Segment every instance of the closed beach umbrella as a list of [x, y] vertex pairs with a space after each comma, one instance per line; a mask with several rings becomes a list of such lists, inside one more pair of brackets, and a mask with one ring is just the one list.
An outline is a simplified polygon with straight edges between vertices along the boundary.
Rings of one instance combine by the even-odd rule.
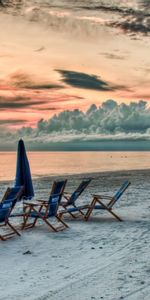
[[17, 159], [16, 174], [15, 185], [16, 186], [24, 186], [25, 190], [24, 191], [24, 198], [26, 199], [30, 199], [34, 196], [34, 192], [33, 188], [31, 175], [30, 168], [26, 152], [24, 143], [22, 139], [18, 141]]

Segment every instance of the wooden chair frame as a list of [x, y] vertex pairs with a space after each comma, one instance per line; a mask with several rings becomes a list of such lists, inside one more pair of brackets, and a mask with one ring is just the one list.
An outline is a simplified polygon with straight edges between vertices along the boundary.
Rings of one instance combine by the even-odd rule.
[[3, 227], [8, 226], [8, 229], [11, 229], [11, 231], [7, 233], [2, 235], [3, 234], [0, 234], [0, 238], [3, 242], [4, 241], [11, 238], [15, 235], [17, 234], [18, 236], [22, 236], [21, 235], [18, 231], [9, 221], [8, 219], [7, 221], [1, 224], [0, 223], [0, 227]]
[[[85, 215], [85, 220], [88, 221], [91, 214], [97, 203], [100, 205], [100, 208], [96, 210], [105, 210], [107, 211], [114, 217], [119, 221], [124, 221], [112, 210], [114, 205], [122, 195], [129, 186], [131, 183], [127, 181], [126, 183], [125, 181], [125, 186], [124, 188], [118, 197], [117, 199], [116, 196], [112, 196], [102, 195], [93, 195], [93, 198], [91, 204], [90, 204], [88, 209]], [[103, 199], [108, 201], [108, 203], [107, 204], [103, 202]], [[119, 191], [120, 192], [121, 188]]]
[[[61, 216], [57, 215], [52, 217], [53, 218], [54, 218], [64, 226], [55, 227], [50, 221], [47, 220], [50, 218], [48, 215], [49, 205], [45, 203], [45, 201], [43, 201], [43, 203], [39, 204], [35, 203], [28, 203], [24, 202], [25, 206], [26, 213], [25, 213], [24, 217], [24, 221], [22, 227], [22, 229], [26, 229], [33, 228], [36, 224], [38, 220], [38, 219], [42, 219], [46, 224], [49, 228], [50, 228], [55, 232], [57, 232], [66, 228], [70, 228], [69, 227], [62, 219]], [[35, 217], [33, 222], [32, 223], [28, 223], [28, 221], [33, 211], [34, 212], [37, 214], [37, 217]], [[41, 211], [45, 208], [44, 216], [42, 213], [41, 215]], [[28, 212], [27, 210], [28, 208]], [[42, 202], [42, 199], [41, 201]]]
[[89, 205], [84, 205], [84, 206], [79, 208], [79, 207], [74, 204], [71, 204], [73, 205], [69, 205], [76, 209], [76, 211], [72, 212], [69, 211], [69, 207], [65, 206], [63, 206], [64, 211], [60, 211], [59, 214], [59, 216], [65, 216], [63, 215], [68, 214], [74, 219], [75, 219], [79, 217], [83, 217], [83, 218], [85, 217], [85, 213], [83, 211], [84, 209], [88, 209], [89, 207]]
[[[63, 207], [64, 211], [60, 212], [59, 215], [61, 216], [68, 213], [72, 218], [76, 219], [78, 217], [83, 217], [84, 219], [85, 215], [84, 213], [83, 210], [88, 208], [90, 206], [88, 205], [84, 205], [81, 207], [76, 206], [75, 203], [69, 203], [71, 197], [73, 193], [67, 192], [66, 191], [63, 193], [63, 197], [67, 200], [66, 203], [61, 202], [60, 205], [61, 206]], [[88, 182], [86, 186], [83, 190], [79, 195], [75, 201], [77, 200], [87, 187], [90, 182], [91, 182], [92, 178], [88, 179], [87, 182]], [[77, 210], [75, 212], [71, 212], [69, 211], [69, 207], [71, 207], [71, 206]], [[84, 179], [81, 183], [81, 185], [83, 181], [84, 183]], [[78, 190], [79, 186], [77, 189]]]
[[[93, 195], [93, 199], [85, 215], [85, 220], [88, 221], [91, 214], [97, 202], [98, 203], [102, 206], [103, 211], [104, 210], [106, 210], [112, 215], [119, 221], [123, 221], [122, 220], [117, 214], [112, 211], [112, 208], [109, 208], [107, 204], [106, 206], [106, 204], [102, 202], [102, 198], [103, 200], [104, 198], [105, 197], [101, 198], [101, 196], [97, 196]], [[107, 197], [106, 199], [108, 199]]]
[[[38, 220], [38, 219], [42, 219], [47, 225], [50, 228], [55, 232], [57, 232], [64, 229], [69, 227], [62, 219], [62, 218], [63, 217], [56, 213], [57, 214], [51, 217], [49, 215], [49, 210], [51, 203], [50, 205], [49, 201], [41, 200], [37, 200], [39, 201], [35, 203], [28, 202], [24, 202], [24, 209], [25, 215], [24, 213], [24, 218], [22, 226], [22, 229], [33, 228], [36, 224]], [[62, 224], [60, 225], [62, 226], [56, 227], [47, 219], [51, 219], [49, 218], [53, 218], [55, 219]], [[54, 194], [55, 192], [55, 187], [57, 186], [57, 182], [55, 180], [54, 182], [51, 191], [50, 196]], [[34, 220], [34, 221], [30, 223], [28, 223], [29, 218], [32, 217], [32, 212], [36, 213], [37, 214], [37, 218], [35, 215]], [[64, 190], [67, 180], [66, 181], [65, 179], [64, 184], [60, 191], [60, 194], [62, 197]], [[57, 210], [58, 210], [59, 205], [59, 201], [58, 203]], [[43, 211], [44, 209], [44, 213], [43, 215]]]
[[[0, 234], [0, 238], [3, 242], [4, 241], [12, 237], [16, 234], [19, 236], [21, 235], [15, 227], [10, 223], [9, 218], [13, 209], [16, 204], [16, 203], [21, 196], [23, 192], [24, 188], [22, 185], [19, 190], [16, 194], [14, 198], [11, 202], [12, 202], [12, 205], [10, 207], [7, 217], [6, 217], [4, 222], [1, 222], [0, 227], [7, 227], [9, 230], [9, 232], [5, 234]], [[5, 204], [5, 200], [7, 202], [9, 202], [9, 199], [7, 199], [7, 194], [8, 196], [12, 188], [8, 187], [3, 196], [2, 201], [1, 199], [1, 204]]]

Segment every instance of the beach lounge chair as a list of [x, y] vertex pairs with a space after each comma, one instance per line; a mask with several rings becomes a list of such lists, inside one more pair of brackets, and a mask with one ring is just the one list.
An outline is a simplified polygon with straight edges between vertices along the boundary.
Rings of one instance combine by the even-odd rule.
[[60, 215], [63, 215], [67, 213], [71, 215], [74, 219], [75, 218], [80, 215], [80, 216], [84, 216], [83, 210], [88, 208], [88, 206], [87, 205], [83, 205], [77, 206], [75, 203], [76, 201], [79, 197], [84, 191], [89, 184], [91, 182], [92, 178], [87, 178], [89, 179], [84, 179], [77, 188], [72, 194], [64, 191], [63, 196], [66, 200], [67, 201], [61, 201], [60, 206], [62, 206], [64, 210], [60, 211]]
[[[122, 221], [122, 219], [112, 210], [114, 205], [118, 201], [125, 191], [129, 186], [131, 184], [129, 181], [125, 181], [118, 191], [116, 193], [114, 196], [100, 195], [94, 194], [93, 197], [92, 201], [87, 211], [85, 216], [85, 220], [88, 221], [89, 218], [93, 210], [93, 209], [100, 210], [105, 210], [107, 211], [114, 216], [117, 220]], [[104, 202], [103, 200], [104, 198]]]
[[15, 187], [8, 187], [5, 192], [2, 198], [1, 203], [4, 203], [6, 201], [8, 202], [9, 201], [13, 202], [12, 208], [12, 210], [17, 201], [20, 201], [23, 195], [24, 190], [24, 186], [17, 186]]
[[0, 228], [4, 229], [8, 229], [6, 233], [2, 234], [0, 232], [0, 239], [4, 241], [10, 238], [14, 235], [17, 234], [19, 237], [20, 235], [20, 234], [14, 226], [10, 223], [9, 218], [13, 208], [14, 208], [16, 203], [20, 198], [22, 194], [23, 190], [23, 187], [17, 187], [13, 188], [7, 188], [6, 192], [5, 192], [1, 202], [0, 205]]
[[[54, 231], [56, 232], [64, 229], [69, 227], [62, 219], [57, 213], [59, 204], [61, 200], [67, 181], [68, 180], [63, 180], [65, 181], [54, 181], [50, 195], [48, 201], [39, 200], [39, 201], [35, 203], [29, 202], [24, 202], [25, 208], [26, 214], [25, 212], [24, 222], [22, 228], [23, 229], [33, 228], [38, 220], [39, 219], [43, 220], [48, 226], [50, 228]], [[61, 226], [57, 226], [53, 225], [50, 221], [52, 218], [61, 223]], [[35, 220], [29, 224], [28, 220], [30, 219], [32, 218]]]

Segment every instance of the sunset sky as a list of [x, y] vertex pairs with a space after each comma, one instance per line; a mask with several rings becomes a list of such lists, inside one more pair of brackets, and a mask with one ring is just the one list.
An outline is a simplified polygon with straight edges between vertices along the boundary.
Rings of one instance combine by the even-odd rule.
[[149, 1], [134, 0], [130, 1], [109, 1], [82, 1], [53, 0], [48, 2], [44, 1], [23, 1], [18, 8], [17, 3], [11, 7], [1, 7], [0, 14], [0, 127], [11, 131], [27, 126], [33, 128], [37, 128], [37, 122], [41, 119], [48, 120], [54, 115], [64, 111], [78, 109], [85, 112], [93, 104], [99, 106], [108, 99], [114, 99], [118, 105], [122, 103], [129, 104], [140, 100], [149, 101], [150, 89], [150, 60], [149, 56], [150, 50], [150, 41], [149, 37], [150, 27], [150, 5]]

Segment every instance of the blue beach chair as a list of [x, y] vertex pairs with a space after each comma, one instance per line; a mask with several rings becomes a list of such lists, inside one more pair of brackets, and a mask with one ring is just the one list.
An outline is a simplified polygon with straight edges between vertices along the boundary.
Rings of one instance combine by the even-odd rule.
[[72, 194], [67, 192], [64, 192], [63, 197], [67, 200], [65, 201], [61, 201], [60, 206], [62, 206], [64, 210], [62, 211], [60, 211], [60, 215], [66, 214], [66, 213], [70, 214], [73, 218], [75, 218], [80, 215], [84, 216], [84, 214], [82, 210], [86, 209], [90, 206], [84, 205], [77, 206], [75, 203], [76, 201], [79, 197], [84, 191], [90, 183], [92, 179], [93, 178], [87, 178], [89, 179], [84, 179], [77, 188]]
[[2, 198], [1, 203], [5, 203], [6, 201], [8, 202], [10, 202], [8, 201], [13, 202], [12, 205], [12, 210], [15, 205], [17, 201], [20, 201], [23, 195], [24, 191], [24, 186], [17, 186], [15, 187], [8, 187], [5, 192]]
[[[23, 229], [33, 228], [38, 220], [39, 219], [43, 220], [52, 230], [56, 232], [63, 229], [68, 228], [68, 226], [57, 213], [58, 212], [58, 208], [67, 182], [67, 180], [62, 180], [64, 181], [54, 181], [50, 195], [48, 201], [39, 200], [39, 201], [35, 203], [29, 202], [24, 202], [25, 208], [26, 214], [25, 212], [24, 222], [22, 228]], [[53, 218], [62, 224], [60, 225], [62, 226], [57, 227], [51, 224], [52, 223], [48, 220]], [[34, 221], [30, 223], [27, 221], [31, 218], [35, 219], [34, 220]]]
[[15, 206], [16, 202], [20, 199], [21, 196], [23, 191], [23, 187], [16, 187], [14, 188], [7, 188], [7, 189], [4, 195], [0, 204], [0, 228], [8, 228], [8, 232], [4, 234], [0, 234], [0, 239], [4, 241], [12, 237], [16, 234], [19, 236], [20, 236], [20, 234], [12, 224], [10, 223], [9, 218], [12, 211]]
[[[100, 195], [95, 195], [94, 193], [92, 201], [87, 211], [85, 216], [85, 220], [88, 221], [89, 218], [93, 210], [93, 209], [100, 210], [105, 210], [107, 211], [114, 216], [117, 220], [122, 221], [122, 220], [117, 214], [112, 211], [113, 207], [115, 204], [120, 198], [129, 186], [131, 184], [129, 181], [125, 181], [118, 191], [116, 193], [114, 196]], [[108, 203], [104, 202], [106, 203], [103, 202], [103, 198], [105, 201], [108, 200]]]

